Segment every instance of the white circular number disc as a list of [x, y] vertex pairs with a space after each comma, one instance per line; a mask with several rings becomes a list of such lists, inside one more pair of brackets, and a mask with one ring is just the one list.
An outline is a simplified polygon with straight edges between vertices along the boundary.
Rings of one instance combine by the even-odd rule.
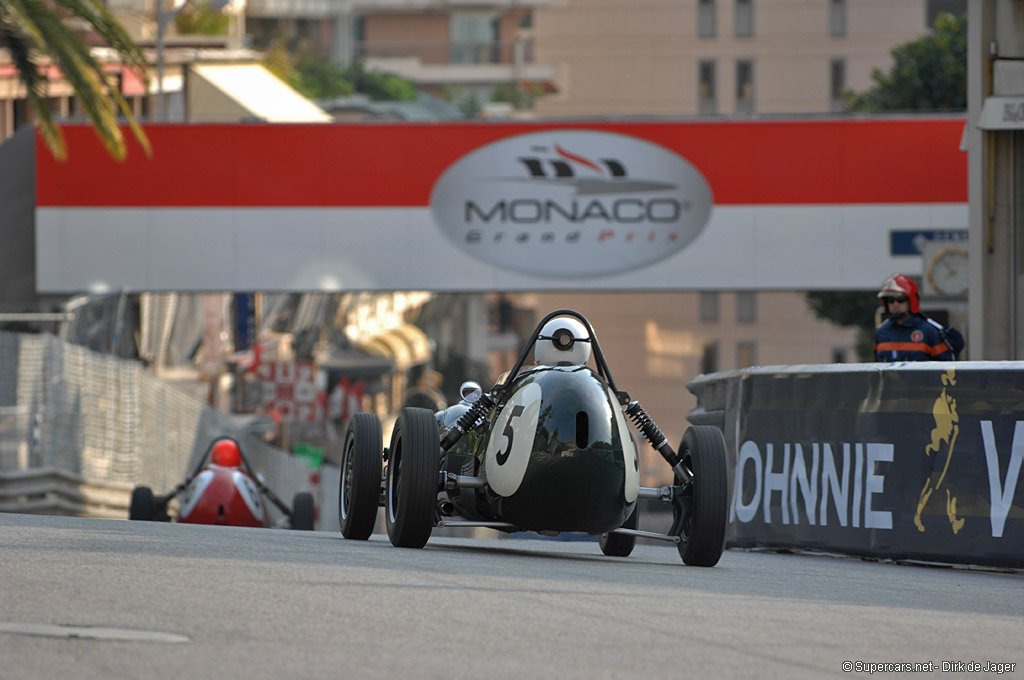
[[537, 428], [542, 398], [542, 389], [537, 383], [531, 383], [515, 393], [502, 409], [494, 424], [485, 454], [484, 468], [488, 484], [494, 492], [503, 497], [509, 497], [519, 489], [529, 463]]

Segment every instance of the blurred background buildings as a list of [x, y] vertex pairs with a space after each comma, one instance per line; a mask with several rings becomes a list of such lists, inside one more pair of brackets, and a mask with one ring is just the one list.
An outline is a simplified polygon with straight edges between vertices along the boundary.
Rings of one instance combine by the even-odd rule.
[[[145, 49], [154, 66], [150, 90], [111, 59], [109, 66], [140, 119], [179, 122], [313, 122], [471, 117], [559, 119], [645, 117], [715, 118], [842, 115], [845, 91], [869, 88], [873, 69], [887, 70], [894, 46], [927, 34], [940, 12], [966, 13], [967, 0], [392, 0], [234, 0], [221, 6], [153, 0], [107, 0], [107, 6]], [[327, 400], [345, 378], [363, 409], [376, 411], [386, 420], [408, 399], [455, 398], [457, 386], [469, 377], [488, 385], [509, 366], [537, 319], [555, 308], [574, 308], [595, 325], [618, 382], [641, 400], [673, 441], [679, 441], [695, 399], [684, 386], [695, 375], [755, 365], [822, 363], [863, 360], [856, 331], [817, 319], [801, 291], [723, 291], [435, 294], [430, 292], [273, 294], [259, 290], [250, 295], [108, 294], [67, 300], [41, 299], [17, 284], [0, 295], [0, 312], [45, 312], [55, 315], [27, 323], [12, 316], [0, 328], [51, 329], [63, 318], [65, 338], [99, 351], [139, 359], [226, 411], [258, 411], [254, 362], [316, 361]], [[369, 71], [394, 74], [412, 83], [421, 97], [412, 102], [374, 102], [362, 97], [334, 97], [313, 103], [279, 84], [265, 66], [265, 56], [278, 45], [293, 53], [313, 54], [340, 69], [357, 64]], [[0, 139], [33, 122], [12, 65], [0, 52]], [[335, 432], [315, 423], [273, 433], [286, 444], [309, 440], [331, 451], [345, 412], [346, 392], [331, 403]], [[49, 94], [63, 119], [82, 119], [72, 92], [54, 72]], [[8, 278], [25, 282], [24, 268], [0, 258]], [[657, 484], [654, 460], [643, 485]], [[157, 89], [168, 99], [163, 112], [155, 105]], [[160, 14], [173, 19], [163, 34], [158, 30]]]

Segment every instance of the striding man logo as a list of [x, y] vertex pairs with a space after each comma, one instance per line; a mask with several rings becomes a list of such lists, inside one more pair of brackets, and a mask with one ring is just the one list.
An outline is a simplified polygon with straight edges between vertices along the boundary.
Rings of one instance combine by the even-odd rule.
[[[932, 472], [922, 488], [914, 518], [914, 524], [921, 533], [926, 531], [922, 518], [922, 514], [933, 492], [943, 485], [954, 450], [959, 430], [959, 420], [956, 401], [949, 392], [956, 384], [954, 368], [949, 368], [941, 376], [943, 388], [932, 408], [935, 425], [931, 432], [930, 442], [925, 448], [924, 453], [926, 457], [932, 457]], [[966, 520], [957, 516], [957, 500], [947, 486], [945, 490], [946, 502], [946, 514], [954, 534], [959, 533]], [[945, 458], [939, 469], [940, 458], [944, 453]]]

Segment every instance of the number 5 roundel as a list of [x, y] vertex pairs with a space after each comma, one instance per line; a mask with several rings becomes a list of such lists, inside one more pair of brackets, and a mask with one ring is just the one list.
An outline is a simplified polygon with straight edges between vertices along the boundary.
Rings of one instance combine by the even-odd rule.
[[517, 491], [523, 479], [532, 452], [540, 411], [542, 391], [539, 385], [531, 383], [516, 392], [505, 405], [496, 419], [485, 454], [484, 468], [488, 484], [494, 492], [503, 497], [509, 497]]

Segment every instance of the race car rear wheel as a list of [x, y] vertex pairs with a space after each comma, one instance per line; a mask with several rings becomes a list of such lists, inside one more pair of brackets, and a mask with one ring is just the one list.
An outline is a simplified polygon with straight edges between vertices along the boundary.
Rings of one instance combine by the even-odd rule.
[[376, 523], [381, 493], [382, 463], [382, 432], [380, 420], [375, 414], [357, 413], [349, 419], [344, 442], [339, 493], [339, 516], [341, 532], [347, 539], [366, 540], [372, 535]]
[[[625, 557], [630, 555], [635, 546], [637, 537], [633, 535], [614, 533], [604, 533], [599, 535], [598, 542], [603, 553], [608, 556], [614, 556]], [[639, 521], [639, 504], [637, 504], [631, 513], [622, 524], [621, 528], [637, 530]]]
[[685, 564], [693, 566], [715, 566], [723, 553], [728, 508], [726, 459], [724, 438], [718, 427], [697, 425], [687, 429], [680, 446], [679, 454], [684, 466], [692, 473], [692, 482], [686, 486], [682, 495], [672, 501], [676, 518], [674, 525], [681, 540], [677, 545], [680, 556]]
[[133, 489], [130, 500], [129, 515], [129, 520], [153, 521], [155, 512], [154, 494], [150, 487], [144, 486], [138, 486]]
[[291, 521], [291, 528], [296, 530], [307, 531], [313, 531], [315, 523], [315, 501], [311, 492], [300, 492], [295, 494], [293, 501]]
[[389, 450], [385, 486], [385, 510], [387, 531], [392, 544], [401, 547], [421, 548], [426, 544], [432, 530], [439, 483], [440, 444], [437, 421], [431, 411], [419, 408], [407, 407], [402, 409], [394, 429]]

